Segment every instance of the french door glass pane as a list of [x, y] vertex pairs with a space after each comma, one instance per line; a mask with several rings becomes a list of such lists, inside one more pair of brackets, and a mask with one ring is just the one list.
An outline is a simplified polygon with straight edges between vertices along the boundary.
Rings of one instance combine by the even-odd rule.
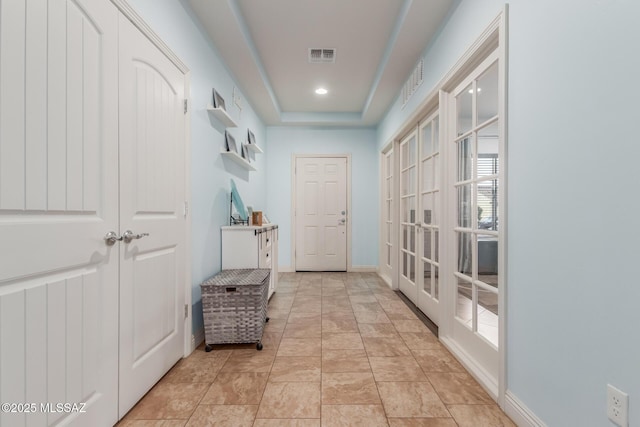
[[415, 196], [410, 196], [412, 197], [407, 197], [403, 199], [403, 211], [402, 222], [408, 222], [415, 223]]
[[497, 236], [483, 235], [477, 235], [478, 259], [478, 266], [477, 279], [497, 289], [498, 285], [499, 272], [498, 267], [498, 254], [499, 244]]
[[408, 250], [409, 248], [409, 228], [407, 225], [403, 225], [402, 228], [402, 249]]
[[413, 253], [417, 252], [416, 251], [415, 241], [416, 239], [416, 231], [415, 233], [416, 227], [414, 226], [407, 226], [408, 231], [409, 235], [409, 248], [407, 249]]
[[458, 196], [458, 227], [471, 228], [471, 217], [472, 201], [471, 184], [465, 184], [467, 185], [462, 185], [457, 188]]
[[[439, 297], [439, 269], [437, 266], [433, 266], [433, 277], [432, 282], [433, 292], [432, 296], [436, 299], [440, 298]], [[437, 249], [437, 244], [436, 247]]]
[[429, 158], [422, 161], [422, 174], [423, 178], [422, 187], [422, 191], [429, 191], [434, 189], [434, 158]]
[[457, 267], [456, 271], [468, 276], [471, 280], [473, 270], [472, 259], [472, 243], [473, 241], [471, 233], [463, 232], [456, 232], [457, 254]]
[[479, 125], [498, 114], [498, 64], [496, 61], [477, 81], [477, 99], [476, 103], [477, 109], [477, 123]]
[[434, 262], [439, 262], [439, 230], [435, 228], [434, 233], [434, 251], [433, 258]]
[[456, 278], [456, 293], [457, 297], [456, 306], [456, 315], [470, 330], [472, 325], [472, 291], [473, 291], [471, 283], [460, 278]]
[[478, 318], [477, 325], [478, 333], [486, 338], [490, 342], [498, 347], [498, 293], [488, 290], [486, 290], [481, 287], [477, 287], [478, 303]]
[[498, 231], [498, 196], [499, 184], [497, 179], [493, 180], [483, 181], [477, 182], [477, 208], [478, 212], [477, 219], [477, 228], [480, 229]]
[[433, 197], [433, 193], [423, 194], [422, 199], [423, 217], [420, 219], [426, 224], [432, 224], [434, 217], [435, 210], [434, 209]]
[[432, 295], [431, 271], [431, 264], [428, 262], [423, 262], [424, 272], [424, 276], [423, 289], [427, 294]]
[[473, 163], [473, 146], [472, 141], [470, 137], [460, 140], [457, 144], [457, 181], [459, 182], [466, 181], [472, 179]]
[[433, 183], [433, 188], [435, 189], [439, 189], [440, 187], [440, 157], [437, 153], [433, 158], [434, 162], [434, 169], [433, 176], [434, 174]]
[[433, 122], [434, 129], [433, 136], [433, 152], [438, 152], [439, 150], [439, 122], [437, 117]]
[[432, 258], [432, 233], [431, 229], [425, 229], [423, 230], [424, 244], [424, 248], [423, 257], [429, 260], [433, 259]]
[[423, 158], [431, 155], [433, 151], [432, 125], [431, 122], [423, 128], [422, 135], [422, 156]]
[[406, 167], [410, 165], [415, 165], [416, 163], [416, 151], [417, 146], [416, 141], [416, 136], [412, 137], [408, 143], [409, 148], [408, 149], [408, 163], [404, 166]]
[[408, 277], [408, 256], [406, 252], [402, 252], [402, 256], [403, 260], [402, 265], [402, 275], [406, 277]]
[[416, 266], [416, 260], [414, 255], [409, 255], [410, 266], [409, 277], [409, 278], [411, 282], [415, 282], [416, 274], [415, 268]]
[[472, 111], [473, 89], [471, 83], [456, 97], [457, 115], [457, 135], [461, 135], [470, 130], [472, 126]]
[[412, 166], [411, 168], [402, 172], [402, 196], [413, 194], [415, 193], [415, 180], [416, 168]]

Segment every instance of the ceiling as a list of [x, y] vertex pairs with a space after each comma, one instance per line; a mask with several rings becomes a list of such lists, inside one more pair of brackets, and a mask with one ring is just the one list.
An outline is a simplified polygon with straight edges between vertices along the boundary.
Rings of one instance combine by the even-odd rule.
[[[209, 35], [224, 62], [234, 76], [240, 90], [267, 125], [310, 125], [371, 126], [377, 124], [400, 93], [401, 89], [423, 52], [456, 0], [189, 0], [194, 12]], [[310, 63], [308, 57], [310, 48], [335, 48], [335, 63]], [[327, 95], [318, 95], [314, 92], [319, 86], [328, 89]], [[227, 106], [231, 105], [231, 93], [224, 94]]]

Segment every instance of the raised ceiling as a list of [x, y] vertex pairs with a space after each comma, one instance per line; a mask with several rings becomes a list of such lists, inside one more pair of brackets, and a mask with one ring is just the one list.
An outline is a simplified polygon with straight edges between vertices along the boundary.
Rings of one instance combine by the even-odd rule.
[[[188, 0], [225, 63], [235, 78], [240, 89], [267, 125], [324, 125], [367, 126], [376, 125], [400, 93], [402, 86], [456, 0]], [[310, 48], [330, 48], [336, 50], [335, 63], [310, 63], [308, 59]], [[313, 92], [322, 85], [329, 93], [322, 96]]]

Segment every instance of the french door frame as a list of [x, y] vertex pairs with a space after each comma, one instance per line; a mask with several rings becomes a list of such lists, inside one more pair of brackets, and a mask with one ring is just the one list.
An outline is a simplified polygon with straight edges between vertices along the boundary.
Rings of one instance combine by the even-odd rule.
[[[506, 281], [507, 277], [507, 229], [508, 221], [506, 205], [507, 184], [507, 142], [508, 138], [507, 127], [507, 50], [508, 4], [484, 30], [446, 74], [425, 97], [423, 102], [414, 110], [390, 138], [391, 143], [396, 144], [416, 128], [421, 119], [436, 108], [440, 108], [440, 141], [443, 146], [451, 138], [445, 133], [449, 126], [449, 119], [446, 113], [449, 109], [449, 93], [453, 90], [476, 69], [478, 65], [496, 49], [499, 56], [499, 70], [501, 85], [499, 89], [499, 113], [500, 154], [505, 161], [501, 164], [501, 194], [499, 202], [500, 240], [498, 259], [500, 279], [498, 301], [500, 312], [499, 321], [498, 373], [497, 378], [486, 375], [471, 355], [465, 352], [450, 336], [455, 314], [455, 308], [452, 304], [452, 293], [455, 289], [447, 273], [454, 268], [455, 261], [450, 258], [453, 240], [442, 236], [452, 228], [455, 220], [449, 217], [452, 213], [449, 207], [449, 181], [443, 174], [441, 184], [442, 220], [440, 224], [441, 235], [440, 278], [440, 300], [439, 339], [447, 347], [498, 403], [501, 408], [513, 415], [513, 408], [518, 406], [508, 397], [506, 374], [507, 358], [506, 345], [508, 308], [506, 304], [508, 288]], [[443, 171], [449, 164], [450, 153], [441, 147], [442, 160], [441, 165]], [[400, 258], [398, 258], [396, 271], [393, 278], [392, 288], [397, 288], [399, 280]], [[396, 183], [396, 214], [400, 214], [399, 198], [399, 185]], [[396, 151], [395, 171], [399, 170], [398, 151]], [[399, 237], [401, 230], [397, 222], [396, 229]]]
[[[379, 265], [379, 274], [393, 289], [393, 283], [397, 284], [397, 257], [397, 238], [398, 234], [397, 227], [397, 220], [398, 216], [396, 206], [396, 197], [397, 192], [396, 188], [398, 179], [395, 173], [397, 169], [396, 164], [396, 151], [393, 141], [383, 149], [380, 155], [380, 189], [381, 187], [380, 207], [381, 217], [379, 235], [380, 236]], [[387, 233], [391, 233], [389, 237]]]

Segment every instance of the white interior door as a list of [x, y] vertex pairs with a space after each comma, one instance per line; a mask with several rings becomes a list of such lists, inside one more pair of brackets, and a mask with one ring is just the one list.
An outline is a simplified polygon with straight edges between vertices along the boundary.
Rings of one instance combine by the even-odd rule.
[[[108, 231], [118, 232], [117, 85], [117, 11], [111, 2], [90, 0], [0, 1], [0, 313], [0, 401], [4, 403], [37, 403], [36, 414], [0, 412], [0, 426], [45, 425], [88, 426], [110, 426], [117, 422], [118, 304], [118, 245], [108, 246], [103, 238]], [[47, 402], [87, 403], [83, 413], [48, 413], [38, 405]]]
[[381, 154], [382, 169], [381, 189], [382, 187], [381, 220], [381, 229], [380, 233], [382, 242], [379, 256], [380, 262], [380, 275], [384, 277], [391, 283], [394, 279], [396, 271], [396, 252], [397, 248], [396, 244], [397, 236], [395, 219], [396, 213], [394, 212], [395, 202], [394, 196], [395, 190], [394, 167], [394, 151], [392, 147], [386, 152]]
[[420, 124], [419, 131], [420, 138], [419, 149], [419, 176], [420, 210], [422, 214], [418, 220], [421, 224], [421, 243], [418, 248], [418, 258], [421, 265], [421, 276], [417, 278], [418, 294], [418, 300], [416, 304], [437, 326], [439, 322], [440, 312], [439, 302], [440, 298], [440, 239], [441, 193], [440, 189], [441, 161], [439, 138], [439, 118], [438, 113], [434, 113]]
[[347, 271], [347, 161], [346, 157], [297, 157], [295, 171], [296, 192], [295, 197], [295, 219], [296, 227], [295, 266], [297, 271]]
[[129, 229], [137, 239], [121, 242], [120, 273], [120, 415], [125, 414], [146, 391], [182, 356], [184, 337], [185, 222], [184, 212], [185, 190], [184, 147], [184, 74], [122, 15], [120, 21], [120, 164], [121, 178], [120, 193], [121, 207], [120, 228], [123, 235]]
[[416, 281], [420, 274], [419, 270], [421, 266], [417, 259], [418, 241], [421, 222], [417, 217], [418, 199], [418, 139], [417, 132], [414, 131], [400, 142], [399, 148], [400, 154], [400, 226], [399, 261], [400, 265], [399, 276], [399, 288], [413, 303], [417, 304], [418, 287]]
[[504, 143], [500, 134], [502, 81], [497, 51], [492, 54], [450, 94], [451, 137], [448, 141], [451, 161], [451, 211], [456, 221], [450, 231], [451, 267], [447, 279], [451, 281], [453, 315], [450, 339], [474, 360], [474, 364], [480, 368], [483, 376], [493, 383], [492, 388], [497, 389], [499, 354], [499, 294], [504, 284], [503, 268], [499, 264], [503, 229], [502, 224], [502, 171], [504, 167]]

